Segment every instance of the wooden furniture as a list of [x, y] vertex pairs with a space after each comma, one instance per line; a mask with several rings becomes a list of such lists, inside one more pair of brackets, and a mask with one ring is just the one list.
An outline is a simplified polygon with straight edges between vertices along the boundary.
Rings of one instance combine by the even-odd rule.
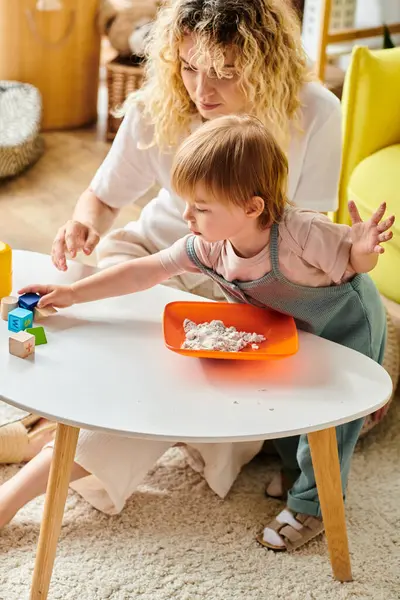
[[[164, 286], [158, 286], [145, 292], [79, 305], [63, 310], [46, 322], [48, 345], [37, 347], [35, 358], [22, 360], [8, 354], [6, 325], [0, 328], [0, 394], [10, 404], [59, 422], [30, 596], [31, 600], [47, 599], [69, 480], [80, 427], [114, 434], [175, 442], [226, 442], [270, 439], [308, 433], [334, 577], [342, 582], [352, 580], [346, 530], [335, 427], [373, 412], [385, 404], [393, 389], [390, 377], [382, 367], [360, 353], [304, 332], [300, 332], [298, 354], [280, 361], [210, 361], [184, 357], [168, 350], [164, 345], [161, 322], [165, 304], [177, 300], [199, 300], [195, 296]], [[21, 251], [14, 251], [14, 289], [32, 282], [72, 282], [92, 272], [92, 268], [71, 262], [67, 273], [56, 272], [49, 256]]]
[[38, 88], [42, 96], [43, 102], [42, 128], [47, 130], [78, 127], [95, 121], [97, 117], [97, 100], [99, 76], [100, 42], [100, 35], [97, 25], [97, 15], [99, 0], [61, 0], [60, 9], [47, 11], [37, 9], [37, 0], [0, 0], [0, 23], [5, 25], [0, 27], [0, 80], [15, 80], [31, 84]]
[[144, 71], [141, 61], [132, 57], [128, 58], [117, 57], [106, 64], [108, 99], [108, 110], [106, 139], [112, 142], [122, 121], [122, 117], [115, 113], [117, 112], [130, 94], [140, 88], [143, 79]]
[[[332, 5], [332, 0], [321, 0], [323, 4], [322, 17], [320, 24], [320, 31], [316, 64], [317, 75], [323, 82], [325, 78], [325, 70], [327, 58], [326, 51], [328, 45], [368, 38], [374, 37], [383, 36], [384, 31], [382, 26], [363, 28], [356, 28], [348, 29], [332, 32], [329, 31], [329, 27]], [[389, 32], [393, 34], [400, 33], [400, 22], [388, 25]]]

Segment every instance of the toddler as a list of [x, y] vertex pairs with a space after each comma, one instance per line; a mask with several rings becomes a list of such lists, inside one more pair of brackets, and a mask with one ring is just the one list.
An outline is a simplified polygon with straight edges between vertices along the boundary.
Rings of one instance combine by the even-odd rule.
[[[249, 116], [225, 116], [206, 123], [185, 140], [176, 153], [172, 171], [172, 184], [176, 193], [186, 201], [185, 217], [191, 233], [168, 248], [150, 256], [132, 260], [104, 270], [71, 285], [29, 285], [18, 293], [36, 292], [42, 295], [39, 306], [67, 307], [73, 304], [141, 291], [185, 272], [203, 272], [219, 284], [228, 299], [274, 309], [293, 316], [299, 328], [354, 349], [381, 363], [386, 340], [386, 318], [378, 291], [367, 273], [373, 269], [384, 250], [382, 244], [391, 239], [394, 216], [384, 219], [385, 205], [381, 205], [369, 221], [363, 223], [354, 202], [348, 203], [353, 226], [333, 224], [325, 215], [293, 207], [286, 198], [288, 168], [287, 159], [271, 134], [259, 120]], [[275, 550], [299, 547], [323, 531], [323, 527], [307, 435], [274, 441], [283, 462], [282, 474], [267, 489], [274, 497], [287, 496], [287, 507], [264, 530], [257, 539], [264, 545]], [[360, 419], [337, 428], [342, 480], [345, 489], [351, 458], [362, 424]]]

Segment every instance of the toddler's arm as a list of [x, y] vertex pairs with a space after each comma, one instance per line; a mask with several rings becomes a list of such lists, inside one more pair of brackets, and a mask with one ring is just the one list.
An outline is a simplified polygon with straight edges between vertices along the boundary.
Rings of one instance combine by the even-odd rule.
[[114, 266], [99, 272], [89, 277], [83, 279], [75, 283], [71, 286], [74, 296], [75, 303], [88, 302], [104, 298], [124, 295], [141, 291], [155, 286], [170, 278], [162, 264], [157, 253], [146, 257], [130, 260], [125, 263]]
[[83, 303], [110, 297], [124, 295], [148, 289], [170, 278], [171, 274], [165, 270], [158, 253], [145, 257], [131, 260], [104, 270], [83, 279], [71, 285], [31, 285], [19, 290], [18, 294], [29, 293], [37, 293], [42, 296], [37, 307], [44, 307], [50, 305], [61, 308], [67, 307], [77, 303]]

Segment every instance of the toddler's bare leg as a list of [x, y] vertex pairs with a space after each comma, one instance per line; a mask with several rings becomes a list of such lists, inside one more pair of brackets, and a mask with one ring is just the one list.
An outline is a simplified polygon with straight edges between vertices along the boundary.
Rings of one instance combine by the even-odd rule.
[[[33, 499], [45, 493], [52, 459], [53, 451], [53, 447], [46, 447], [29, 462], [22, 467], [12, 478], [4, 483], [0, 488], [0, 528], [8, 523], [23, 506]], [[74, 463], [72, 468], [71, 477], [71, 481], [74, 481], [90, 474], [78, 464]]]

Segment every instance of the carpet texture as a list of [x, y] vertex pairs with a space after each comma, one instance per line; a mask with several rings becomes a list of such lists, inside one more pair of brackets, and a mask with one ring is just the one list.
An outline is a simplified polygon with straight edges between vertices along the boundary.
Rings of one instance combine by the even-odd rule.
[[[342, 585], [332, 579], [325, 538], [314, 540], [305, 548], [291, 554], [270, 552], [257, 545], [253, 538], [263, 524], [281, 508], [281, 503], [264, 497], [263, 486], [278, 464], [269, 457], [258, 457], [244, 469], [226, 500], [222, 501], [211, 492], [200, 476], [188, 467], [178, 449], [170, 450], [158, 463], [129, 502], [122, 514], [116, 517], [108, 517], [94, 510], [75, 493], [69, 494], [50, 592], [49, 600], [286, 600], [399, 600], [400, 593], [400, 398], [396, 398], [385, 420], [359, 443], [353, 462], [347, 499], [347, 517], [354, 582]], [[42, 497], [24, 508], [0, 534], [0, 600], [28, 600], [43, 503]], [[0, 423], [12, 417], [15, 411], [0, 403]], [[10, 477], [19, 467], [7, 466], [0, 468], [1, 482]]]

